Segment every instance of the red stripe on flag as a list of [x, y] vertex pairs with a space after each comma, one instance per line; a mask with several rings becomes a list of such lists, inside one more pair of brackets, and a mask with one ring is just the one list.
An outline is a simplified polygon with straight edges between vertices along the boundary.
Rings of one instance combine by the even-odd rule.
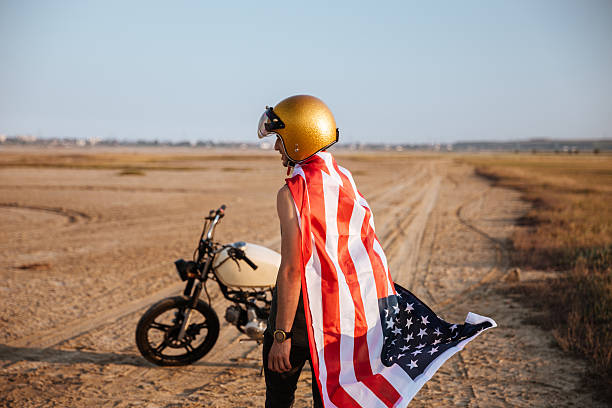
[[370, 222], [371, 213], [367, 210], [361, 229], [361, 238], [373, 268], [375, 271], [374, 276], [376, 284], [377, 295], [378, 299], [384, 299], [389, 295], [388, 290], [387, 279], [391, 280], [390, 276], [388, 276], [383, 263], [377, 252], [373, 249], [374, 239], [376, 239], [375, 234], [371, 227]]

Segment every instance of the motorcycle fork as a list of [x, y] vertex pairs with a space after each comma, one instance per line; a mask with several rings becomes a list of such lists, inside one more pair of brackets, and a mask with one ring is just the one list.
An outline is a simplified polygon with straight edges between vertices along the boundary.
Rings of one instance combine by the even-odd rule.
[[184, 337], [192, 315], [192, 312], [195, 307], [201, 293], [202, 289], [202, 283], [198, 282], [195, 287], [195, 289], [190, 299], [189, 304], [184, 316], [183, 321], [177, 339], [178, 341], [182, 341]]

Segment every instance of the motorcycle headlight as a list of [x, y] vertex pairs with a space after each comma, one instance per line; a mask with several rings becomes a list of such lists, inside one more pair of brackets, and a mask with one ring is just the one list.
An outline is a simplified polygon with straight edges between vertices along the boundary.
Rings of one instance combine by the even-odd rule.
[[178, 259], [180, 260], [175, 261], [175, 266], [181, 280], [184, 281], [191, 278], [195, 278], [197, 274], [196, 267], [196, 263], [192, 261], [186, 261], [182, 259]]

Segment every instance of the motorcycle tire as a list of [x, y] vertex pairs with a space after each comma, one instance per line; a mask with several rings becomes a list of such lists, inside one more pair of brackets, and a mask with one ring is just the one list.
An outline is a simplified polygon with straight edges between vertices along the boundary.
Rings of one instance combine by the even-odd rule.
[[[196, 322], [200, 319], [200, 323], [190, 323], [183, 341], [179, 342], [177, 338], [185, 311], [189, 305], [189, 301], [187, 297], [176, 296], [159, 301], [148, 309], [139, 320], [136, 330], [136, 343], [140, 352], [146, 360], [160, 366], [179, 366], [188, 365], [200, 359], [210, 351], [216, 342], [219, 334], [220, 326], [217, 314], [206, 302], [199, 300], [191, 313], [193, 317], [199, 313], [198, 319], [190, 319]], [[168, 318], [174, 311], [174, 318], [171, 323], [161, 323], [155, 320], [162, 316]], [[202, 329], [206, 330], [203, 341], [196, 346], [191, 345], [197, 337], [201, 338], [199, 333]], [[151, 332], [164, 337], [159, 344], [152, 344]], [[164, 354], [165, 350], [172, 351], [176, 354]], [[180, 349], [185, 351], [177, 354]]]

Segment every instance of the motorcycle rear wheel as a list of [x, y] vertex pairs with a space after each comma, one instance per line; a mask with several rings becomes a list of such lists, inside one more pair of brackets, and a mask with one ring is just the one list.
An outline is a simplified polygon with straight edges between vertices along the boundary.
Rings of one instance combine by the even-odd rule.
[[198, 300], [195, 307], [191, 312], [191, 318], [182, 342], [177, 340], [181, 325], [189, 305], [189, 298], [179, 296], [164, 299], [150, 307], [140, 319], [136, 329], [136, 343], [140, 352], [145, 359], [157, 365], [164, 366], [179, 366], [188, 365], [200, 359], [210, 351], [216, 342], [219, 334], [220, 327], [217, 314], [205, 301]]

